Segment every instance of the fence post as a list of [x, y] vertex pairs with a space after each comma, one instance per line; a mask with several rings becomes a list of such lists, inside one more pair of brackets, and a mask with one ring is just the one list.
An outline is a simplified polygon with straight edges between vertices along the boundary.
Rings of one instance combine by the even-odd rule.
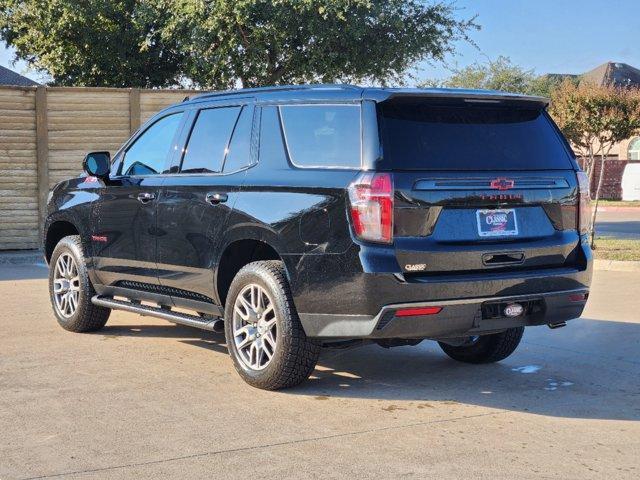
[[46, 86], [41, 85], [36, 88], [35, 104], [36, 116], [36, 153], [37, 175], [38, 193], [39, 233], [42, 234], [46, 212], [46, 204], [49, 188], [48, 141], [47, 97], [47, 93]]
[[140, 126], [141, 117], [140, 96], [140, 88], [131, 88], [129, 91], [129, 107], [130, 129], [130, 135]]

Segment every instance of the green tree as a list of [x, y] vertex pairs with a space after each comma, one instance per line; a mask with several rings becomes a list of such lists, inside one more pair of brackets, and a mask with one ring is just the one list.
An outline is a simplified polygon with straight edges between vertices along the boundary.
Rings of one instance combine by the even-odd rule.
[[595, 235], [595, 223], [600, 195], [609, 154], [615, 145], [635, 135], [640, 129], [640, 91], [633, 89], [622, 89], [609, 86], [600, 86], [585, 82], [578, 84], [567, 81], [553, 91], [550, 112], [556, 122], [576, 151], [585, 158], [586, 169], [590, 182], [594, 174], [595, 157], [600, 156], [601, 166], [597, 181], [592, 214], [592, 230], [591, 243], [593, 247]]
[[527, 70], [512, 63], [508, 57], [500, 56], [496, 60], [485, 63], [475, 63], [459, 70], [455, 70], [449, 78], [443, 81], [428, 80], [421, 86], [435, 86], [455, 88], [465, 88], [497, 90], [516, 93], [546, 96], [550, 95], [552, 90], [560, 83], [559, 79], [549, 76], [537, 76], [533, 70]]
[[217, 0], [205, 2], [198, 0], [183, 0], [177, 2], [170, 28], [165, 31], [167, 37], [184, 37], [189, 46], [186, 74], [200, 85], [217, 88], [232, 87], [238, 82], [246, 87], [304, 82], [369, 81], [382, 83], [401, 82], [406, 70], [419, 60], [440, 59], [453, 50], [454, 41], [467, 38], [467, 31], [477, 28], [473, 20], [458, 20], [453, 4], [436, 1], [428, 4], [420, 0]]
[[423, 0], [0, 0], [0, 38], [16, 49], [16, 59], [25, 60], [32, 67], [51, 76], [57, 85], [127, 86], [168, 86], [191, 81], [197, 85], [215, 88], [320, 81], [370, 81], [382, 83], [400, 83], [411, 66], [420, 60], [440, 60], [454, 49], [455, 41], [467, 38], [470, 31], [478, 28], [473, 19], [461, 20], [453, 3], [436, 0], [428, 3]]
[[161, 35], [171, 14], [170, 0], [0, 0], [0, 37], [9, 45], [15, 48], [17, 59], [26, 61], [35, 70], [48, 74], [56, 85], [139, 87], [168, 86], [176, 84], [184, 58], [179, 39]]

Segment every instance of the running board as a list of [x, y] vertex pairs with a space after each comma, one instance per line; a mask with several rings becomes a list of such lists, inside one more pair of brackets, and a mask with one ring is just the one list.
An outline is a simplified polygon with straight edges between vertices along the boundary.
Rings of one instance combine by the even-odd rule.
[[92, 299], [92, 303], [99, 306], [117, 310], [122, 310], [140, 314], [144, 316], [151, 316], [164, 319], [174, 323], [220, 333], [224, 332], [224, 321], [220, 318], [203, 318], [198, 316], [178, 312], [174, 312], [167, 308], [153, 307], [103, 296], [95, 295]]

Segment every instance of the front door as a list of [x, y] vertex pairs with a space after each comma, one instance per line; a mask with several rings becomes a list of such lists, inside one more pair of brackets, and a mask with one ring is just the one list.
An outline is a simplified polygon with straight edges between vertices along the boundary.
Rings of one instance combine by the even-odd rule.
[[218, 256], [221, 236], [245, 176], [246, 169], [252, 162], [251, 144], [250, 140], [253, 120], [253, 106], [225, 106], [200, 110], [195, 118], [182, 158], [177, 158], [175, 167], [180, 172], [169, 176], [162, 187], [161, 200], [158, 207], [158, 263], [160, 285], [171, 288], [175, 294], [210, 303], [215, 298], [213, 275]]
[[114, 162], [111, 178], [100, 193], [101, 197], [93, 209], [93, 231], [91, 237], [96, 278], [102, 284], [111, 286], [136, 287], [129, 282], [158, 285], [157, 261], [157, 207], [165, 172], [174, 152], [183, 114], [179, 112], [162, 117], [143, 130]]

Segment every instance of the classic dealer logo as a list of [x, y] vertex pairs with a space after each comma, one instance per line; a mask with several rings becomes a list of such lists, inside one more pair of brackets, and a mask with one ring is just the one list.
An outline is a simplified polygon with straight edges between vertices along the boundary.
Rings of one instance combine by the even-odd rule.
[[505, 212], [495, 212], [497, 213], [488, 214], [485, 218], [486, 223], [490, 226], [490, 231], [502, 231], [506, 229], [508, 222], [508, 214]]

